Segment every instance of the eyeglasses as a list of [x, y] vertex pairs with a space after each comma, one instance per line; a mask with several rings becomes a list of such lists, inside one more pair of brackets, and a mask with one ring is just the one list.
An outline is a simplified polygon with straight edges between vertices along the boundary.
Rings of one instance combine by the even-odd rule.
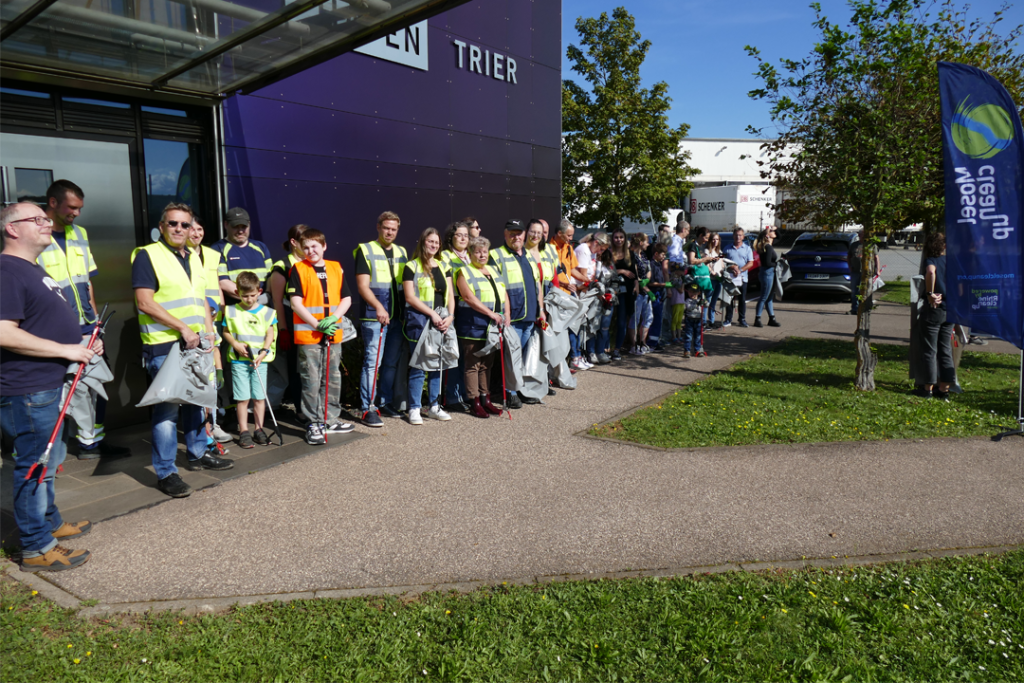
[[182, 222], [171, 220], [165, 222], [166, 225], [171, 228], [176, 228], [180, 226], [183, 229], [187, 230], [192, 228], [193, 224], [190, 222]]
[[44, 216], [35, 216], [16, 220], [10, 223], [15, 223], [33, 221], [38, 227], [53, 226], [53, 220], [48, 217]]

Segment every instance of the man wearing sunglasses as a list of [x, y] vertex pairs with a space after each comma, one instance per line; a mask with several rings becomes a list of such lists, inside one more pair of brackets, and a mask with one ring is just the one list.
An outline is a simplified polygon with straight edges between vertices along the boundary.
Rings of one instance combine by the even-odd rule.
[[[38, 258], [38, 262], [61, 287], [65, 298], [76, 312], [81, 332], [85, 336], [90, 335], [96, 320], [96, 304], [92, 280], [98, 272], [91, 250], [87, 231], [76, 222], [84, 207], [84, 191], [70, 180], [60, 179], [51, 184], [47, 191], [45, 213], [52, 222], [52, 234], [50, 243]], [[106, 399], [94, 394], [92, 403], [93, 415], [81, 424], [76, 423], [79, 446], [78, 459], [85, 460], [101, 458], [115, 459], [130, 455], [130, 449], [109, 445], [103, 440]]]
[[[210, 308], [205, 296], [207, 276], [200, 258], [186, 243], [194, 221], [190, 206], [172, 202], [164, 209], [160, 223], [161, 238], [156, 243], [136, 249], [132, 256], [132, 275], [143, 345], [143, 358], [150, 378], [155, 377], [168, 355], [181, 340], [189, 350], [198, 347], [203, 333], [212, 343], [216, 342]], [[158, 478], [157, 488], [171, 497], [188, 497], [193, 489], [181, 479], [175, 466], [179, 412], [186, 443], [189, 470], [224, 470], [233, 468], [233, 461], [205, 453], [207, 442], [204, 428], [202, 408], [195, 405], [164, 403], [152, 407], [152, 462]]]

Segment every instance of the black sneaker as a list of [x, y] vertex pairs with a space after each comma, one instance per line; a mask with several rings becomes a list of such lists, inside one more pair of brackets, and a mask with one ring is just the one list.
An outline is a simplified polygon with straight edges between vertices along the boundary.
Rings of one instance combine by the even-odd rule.
[[548, 390], [547, 395], [550, 396], [554, 396], [558, 393], [554, 389], [549, 387]]
[[749, 327], [748, 323], [744, 320], [740, 320], [738, 323], [739, 326], [745, 328]]
[[615, 361], [621, 360], [621, 355], [618, 349], [614, 349], [610, 355], [610, 360]]
[[188, 497], [192, 492], [192, 488], [181, 479], [180, 475], [175, 473], [157, 481], [157, 486], [158, 490], [173, 498], [181, 498]]
[[523, 404], [522, 400], [520, 399], [518, 395], [514, 393], [510, 393], [505, 403], [507, 408], [512, 409], [521, 409]]
[[445, 407], [446, 412], [453, 413], [460, 413], [469, 414], [471, 411], [471, 406], [462, 401], [449, 402]]
[[524, 396], [520, 395], [520, 399], [524, 405], [537, 405], [543, 403], [541, 399], [533, 398], [534, 397]]
[[373, 428], [379, 428], [383, 427], [383, 422], [379, 414], [374, 409], [364, 414], [362, 418], [362, 421], [365, 426]]
[[107, 444], [105, 440], [90, 448], [86, 448], [80, 445], [77, 457], [80, 460], [90, 460], [97, 459], [114, 460], [129, 457], [133, 454], [129, 448]]
[[242, 433], [241, 432], [238, 443], [240, 447], [244, 449], [251, 449], [255, 447], [254, 439], [252, 434], [248, 430]]
[[400, 418], [401, 414], [388, 404], [380, 405], [379, 415], [383, 417], [394, 418]]
[[202, 457], [194, 460], [189, 459], [186, 466], [189, 471], [200, 471], [206, 469], [217, 471], [228, 470], [234, 468], [234, 460], [222, 458], [208, 453]]
[[760, 318], [761, 317], [756, 317], [753, 326], [756, 328], [762, 328], [763, 324]]
[[306, 443], [310, 445], [322, 445], [326, 443], [326, 439], [323, 433], [322, 424], [315, 422], [311, 422], [307, 427], [305, 438]]
[[253, 436], [253, 440], [256, 445], [265, 446], [270, 445], [270, 440], [268, 436], [263, 429], [257, 429]]
[[938, 400], [949, 402], [950, 392], [948, 391], [942, 391], [935, 389], [932, 393], [932, 397]]
[[337, 433], [342, 434], [354, 431], [354, 425], [350, 423], [338, 421], [329, 427], [326, 431], [329, 433]]
[[781, 327], [781, 324], [773, 317], [771, 318], [770, 318], [767, 324], [770, 327]]
[[918, 387], [911, 393], [915, 396], [922, 398], [929, 399], [933, 397], [933, 392], [927, 389], [923, 387]]

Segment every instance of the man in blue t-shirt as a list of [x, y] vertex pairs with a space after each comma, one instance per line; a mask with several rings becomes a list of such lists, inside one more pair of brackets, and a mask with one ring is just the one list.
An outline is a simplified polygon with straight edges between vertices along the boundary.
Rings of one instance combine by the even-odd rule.
[[19, 203], [3, 209], [0, 216], [5, 242], [0, 259], [0, 386], [0, 425], [5, 436], [13, 440], [15, 459], [13, 478], [14, 518], [19, 529], [22, 552], [22, 571], [60, 571], [82, 565], [91, 555], [84, 549], [69, 549], [58, 543], [75, 540], [91, 530], [91, 522], [64, 523], [55, 502], [54, 476], [66, 456], [66, 430], [59, 431], [45, 466], [33, 469], [43, 455], [60, 414], [64, 380], [69, 363], [87, 363], [104, 349], [98, 338], [92, 350], [82, 346], [78, 318], [58, 284], [35, 260], [51, 244], [52, 220], [35, 204]]
[[748, 271], [754, 266], [754, 257], [752, 249], [745, 241], [745, 233], [742, 227], [736, 226], [733, 231], [733, 243], [725, 246], [723, 250], [724, 257], [735, 264], [728, 267], [727, 274], [739, 289], [739, 293], [731, 299], [725, 310], [723, 323], [723, 327], [731, 326], [733, 308], [738, 304], [739, 315], [738, 324], [742, 327], [748, 327], [745, 319], [748, 278]]
[[264, 243], [250, 239], [251, 221], [249, 214], [244, 208], [234, 207], [227, 211], [224, 218], [224, 227], [226, 238], [213, 244], [212, 248], [221, 253], [221, 262], [218, 268], [219, 284], [225, 296], [225, 305], [237, 304], [239, 300], [236, 283], [238, 275], [246, 271], [254, 272], [259, 279], [264, 293], [260, 295], [258, 303], [272, 305], [266, 293], [270, 291], [267, 281], [272, 268], [271, 250]]

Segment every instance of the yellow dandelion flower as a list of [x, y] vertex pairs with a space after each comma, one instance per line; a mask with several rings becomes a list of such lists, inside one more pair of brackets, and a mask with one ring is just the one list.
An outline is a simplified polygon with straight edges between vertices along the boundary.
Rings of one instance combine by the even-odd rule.
[[72, 660], [74, 664], [79, 664], [81, 660], [77, 658], [76, 658]]

